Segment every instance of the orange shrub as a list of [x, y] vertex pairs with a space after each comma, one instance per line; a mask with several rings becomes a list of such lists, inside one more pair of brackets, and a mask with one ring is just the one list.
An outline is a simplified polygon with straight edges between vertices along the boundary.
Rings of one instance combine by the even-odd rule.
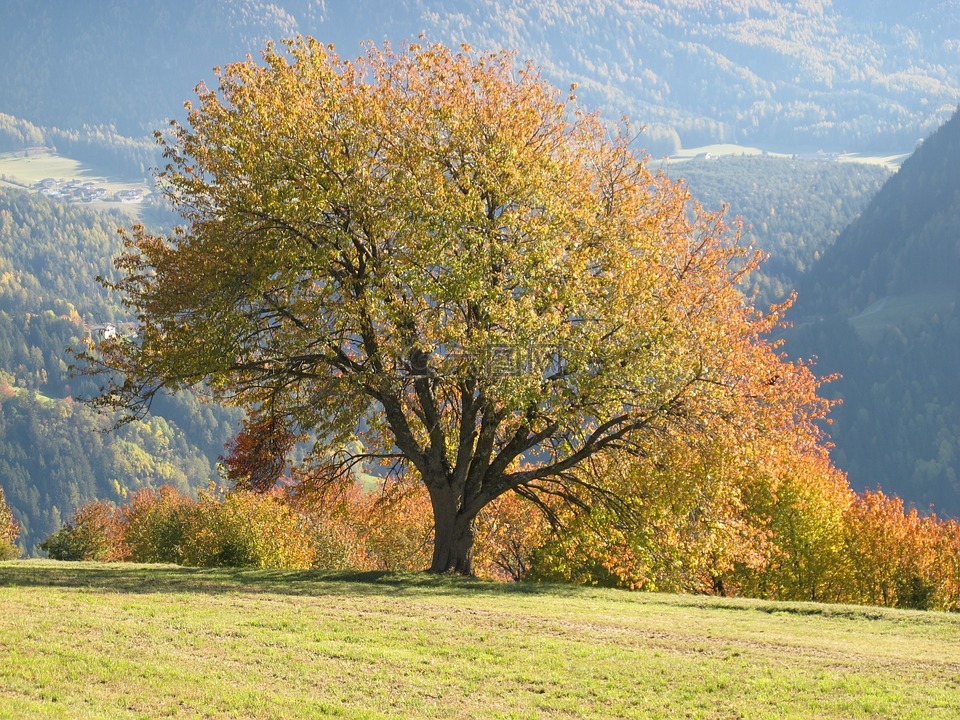
[[478, 575], [492, 579], [518, 581], [525, 579], [531, 570], [534, 551], [544, 543], [550, 530], [549, 525], [542, 512], [529, 501], [512, 492], [502, 496], [487, 506], [478, 518], [475, 545], [475, 568]]
[[75, 513], [71, 521], [63, 528], [38, 546], [48, 553], [50, 558], [60, 560], [81, 560], [105, 562], [115, 562], [129, 559], [129, 549], [124, 541], [124, 525], [115, 508], [105, 501], [98, 501], [81, 506]]
[[425, 489], [421, 484], [396, 484], [381, 494], [371, 494], [365, 499], [366, 521], [366, 547], [367, 561], [371, 569], [394, 570], [422, 570], [429, 567], [432, 555], [433, 519], [430, 502]]
[[350, 477], [334, 480], [305, 478], [288, 491], [289, 501], [298, 513], [310, 526], [316, 550], [315, 567], [326, 569], [390, 570], [421, 570], [429, 566], [432, 525], [429, 501], [422, 486], [406, 482], [398, 482], [383, 490], [364, 487]]
[[19, 534], [20, 528], [13, 515], [12, 511], [6, 503], [3, 488], [0, 486], [0, 560], [12, 559], [19, 556], [20, 551], [15, 542]]
[[847, 519], [847, 544], [853, 567], [852, 601], [870, 604], [928, 609], [934, 608], [957, 609], [960, 562], [960, 547], [957, 523], [941, 521], [936, 515], [920, 516], [915, 508], [906, 510], [900, 498], [887, 496], [879, 491], [867, 491], [851, 506]]

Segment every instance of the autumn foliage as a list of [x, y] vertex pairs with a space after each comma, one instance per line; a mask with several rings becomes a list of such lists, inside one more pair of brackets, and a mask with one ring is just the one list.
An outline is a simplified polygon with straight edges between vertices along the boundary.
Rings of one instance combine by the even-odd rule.
[[81, 507], [67, 526], [41, 545], [54, 559], [172, 563], [196, 566], [231, 566], [305, 568], [310, 566], [313, 558], [309, 536], [303, 529], [303, 523], [280, 498], [238, 490], [220, 497], [208, 492], [195, 501], [168, 486], [158, 489], [143, 489], [134, 494], [125, 505], [115, 508], [103, 502], [93, 503]]
[[[902, 501], [875, 490], [855, 495], [834, 470], [821, 477], [784, 475], [768, 482], [762, 502], [749, 494], [758, 492], [714, 475], [715, 462], [691, 461], [695, 454], [683, 452], [657, 468], [661, 455], [644, 467], [632, 460], [594, 470], [617, 473], [617, 483], [630, 488], [631, 512], [616, 513], [603, 506], [579, 514], [560, 501], [548, 514], [514, 494], [491, 505], [479, 519], [476, 556], [478, 576], [505, 581], [545, 580], [646, 590], [879, 605], [960, 611], [960, 524], [904, 508]], [[80, 507], [69, 524], [42, 546], [56, 559], [179, 563], [184, 565], [371, 570], [420, 570], [430, 563], [432, 526], [429, 499], [419, 483], [409, 482], [383, 491], [354, 482], [317, 484], [306, 481], [258, 493], [242, 490], [204, 494], [196, 501], [168, 487], [140, 490], [118, 509], [100, 501]]]
[[262, 492], [273, 487], [283, 477], [287, 464], [286, 459], [296, 440], [295, 434], [274, 414], [264, 413], [247, 417], [241, 429], [227, 447], [227, 455], [221, 458], [227, 477], [238, 487]]
[[881, 491], [867, 491], [849, 506], [846, 517], [846, 535], [851, 571], [850, 602], [918, 608], [940, 608], [955, 611], [960, 610], [960, 526], [956, 521], [944, 521], [933, 515], [921, 516], [915, 508], [907, 509], [899, 498], [886, 496]]
[[68, 524], [41, 545], [53, 559], [169, 563], [191, 566], [397, 570], [421, 569], [429, 560], [429, 506], [417, 485], [385, 496], [364, 491], [359, 485], [326, 486], [317, 494], [307, 484], [258, 493], [244, 489], [204, 491], [197, 500], [182, 494], [170, 486], [139, 490], [118, 508], [102, 501], [81, 505]]
[[[186, 564], [430, 570], [512, 579], [539, 578], [645, 589], [942, 607], [956, 606], [956, 525], [910, 512], [879, 493], [856, 496], [830, 461], [823, 429], [830, 407], [808, 365], [787, 360], [770, 337], [787, 305], [758, 312], [741, 290], [762, 257], [739, 243], [740, 235], [634, 152], [629, 125], [613, 129], [507, 54], [481, 54], [430, 44], [376, 49], [351, 62], [311, 38], [298, 38], [218, 71], [218, 88], [201, 87], [185, 122], [158, 136], [168, 162], [160, 184], [185, 223], [166, 238], [133, 227], [109, 289], [120, 294], [141, 325], [137, 338], [102, 338], [86, 357], [110, 379], [98, 403], [136, 417], [158, 392], [201, 385], [246, 411], [247, 420], [222, 462], [234, 490], [193, 500], [167, 490], [143, 492], [112, 513], [105, 507], [82, 508], [64, 537], [105, 556]], [[310, 438], [304, 461], [287, 465], [297, 442]], [[88, 528], [108, 549], [83, 539]]]
[[20, 552], [15, 543], [20, 531], [19, 525], [15, 519], [11, 510], [6, 502], [2, 487], [0, 487], [0, 560], [11, 559], [18, 556]]

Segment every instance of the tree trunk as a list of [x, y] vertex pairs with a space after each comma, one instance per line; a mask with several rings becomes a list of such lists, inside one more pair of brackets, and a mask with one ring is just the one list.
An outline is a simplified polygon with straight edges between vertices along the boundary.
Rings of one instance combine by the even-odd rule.
[[435, 573], [454, 573], [471, 577], [474, 573], [473, 548], [475, 533], [473, 516], [467, 516], [461, 513], [454, 502], [443, 502], [444, 498], [432, 498], [435, 530], [433, 560], [429, 571]]

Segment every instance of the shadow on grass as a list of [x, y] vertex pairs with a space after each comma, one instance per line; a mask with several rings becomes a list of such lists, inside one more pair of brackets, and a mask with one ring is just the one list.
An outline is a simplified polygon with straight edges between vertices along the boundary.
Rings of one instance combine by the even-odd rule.
[[266, 570], [242, 568], [191, 568], [172, 565], [151, 565], [119, 563], [62, 562], [45, 560], [0, 562], [0, 589], [14, 587], [54, 587], [78, 589], [91, 592], [154, 593], [188, 594], [193, 593], [220, 594], [232, 592], [309, 596], [333, 594], [388, 595], [392, 594], [416, 596], [421, 594], [458, 596], [542, 594], [556, 597], [576, 594], [583, 589], [571, 586], [524, 583], [499, 583], [455, 576], [408, 572], [402, 573], [385, 572]]
[[545, 583], [502, 583], [423, 572], [387, 572], [266, 570], [243, 568], [192, 568], [173, 565], [152, 565], [125, 563], [62, 562], [46, 560], [0, 561], [0, 589], [23, 587], [52, 587], [90, 592], [144, 594], [271, 594], [293, 596], [322, 596], [326, 595], [419, 597], [538, 596], [553, 598], [582, 598], [601, 592], [606, 602], [641, 602], [648, 606], [683, 607], [711, 612], [756, 612], [787, 617], [822, 616], [836, 619], [959, 624], [960, 616], [950, 613], [861, 606], [672, 594], [641, 593]]

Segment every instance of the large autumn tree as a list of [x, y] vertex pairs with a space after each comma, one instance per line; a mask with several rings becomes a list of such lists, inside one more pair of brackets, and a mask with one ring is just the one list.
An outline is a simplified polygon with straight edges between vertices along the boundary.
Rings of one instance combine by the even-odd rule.
[[102, 399], [137, 413], [159, 390], [202, 386], [250, 411], [251, 426], [316, 438], [313, 456], [318, 463], [399, 473], [425, 484], [436, 525], [431, 571], [472, 573], [475, 520], [484, 506], [511, 491], [548, 511], [564, 498], [582, 506], [600, 499], [616, 507], [615, 489], [582, 468], [606, 452], [644, 452], [661, 433], [703, 433], [744, 404], [761, 402], [750, 388], [780, 384], [807, 388], [776, 411], [810, 417], [824, 409], [811, 393], [815, 383], [805, 368], [782, 363], [760, 337], [772, 321], [756, 314], [737, 289], [755, 261], [715, 217], [692, 204], [684, 188], [651, 171], [630, 147], [634, 137], [626, 125], [616, 132], [506, 54], [481, 54], [430, 44], [408, 46], [399, 52], [370, 46], [364, 57], [349, 62], [310, 38], [266, 48], [262, 63], [250, 60], [220, 69], [217, 89], [201, 86], [186, 123], [161, 138], [169, 162], [158, 183], [185, 221], [169, 238], [134, 229], [118, 265], [122, 278], [115, 284], [141, 323], [138, 337], [104, 339], [97, 350], [102, 367], [121, 374]]

